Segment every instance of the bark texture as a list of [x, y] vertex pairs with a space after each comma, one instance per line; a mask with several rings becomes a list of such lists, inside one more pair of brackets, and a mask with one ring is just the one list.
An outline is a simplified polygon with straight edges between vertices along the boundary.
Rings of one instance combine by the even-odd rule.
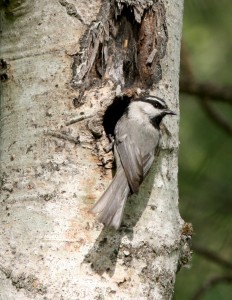
[[112, 104], [116, 96], [125, 101], [143, 90], [166, 99], [170, 108], [178, 112], [178, 88], [179, 58], [183, 2], [179, 0], [167, 1], [130, 1], [122, 0], [101, 2], [97, 0], [47, 1], [12, 0], [1, 5], [1, 43], [0, 56], [1, 100], [1, 127], [0, 144], [1, 188], [0, 299], [171, 299], [177, 269], [188, 262], [190, 256], [188, 242], [192, 230], [181, 220], [178, 209], [177, 168], [178, 142], [178, 118], [173, 118], [165, 121], [161, 150], [151, 171], [141, 188], [139, 195], [131, 197], [128, 201], [124, 215], [123, 225], [119, 231], [103, 228], [88, 211], [104, 191], [112, 177], [112, 154], [104, 151], [108, 144], [102, 122], [106, 121], [105, 129], [110, 131], [112, 126], [103, 117], [108, 106]]

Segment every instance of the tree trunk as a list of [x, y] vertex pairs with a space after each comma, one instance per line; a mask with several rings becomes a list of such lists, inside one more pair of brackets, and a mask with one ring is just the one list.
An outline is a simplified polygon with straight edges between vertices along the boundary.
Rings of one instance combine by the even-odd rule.
[[[124, 101], [144, 91], [165, 98], [170, 108], [178, 112], [178, 88], [179, 58], [183, 1], [176, 0], [161, 2], [120, 0], [103, 2], [99, 0], [47, 1], [12, 0], [1, 3], [1, 134], [0, 138], [1, 190], [1, 264], [0, 299], [168, 299], [172, 297], [177, 269], [188, 261], [189, 251], [187, 238], [190, 234], [179, 215], [178, 206], [177, 171], [178, 139], [178, 117], [164, 120], [161, 148], [154, 165], [141, 187], [139, 195], [128, 198], [121, 230], [103, 228], [89, 211], [108, 185], [112, 177], [112, 153], [103, 151], [108, 142], [102, 126], [105, 110], [118, 97]], [[149, 42], [153, 40], [153, 49], [147, 50]], [[111, 124], [106, 124], [105, 130], [110, 129]]]

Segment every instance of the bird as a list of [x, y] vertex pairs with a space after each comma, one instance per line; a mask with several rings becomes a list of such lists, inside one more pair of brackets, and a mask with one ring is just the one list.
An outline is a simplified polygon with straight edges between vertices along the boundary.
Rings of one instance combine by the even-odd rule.
[[108, 227], [112, 227], [118, 230], [121, 224], [126, 201], [129, 195], [134, 194], [138, 194], [140, 186], [151, 167], [154, 160], [156, 151], [158, 147], [161, 135], [160, 130], [160, 124], [163, 118], [167, 115], [176, 115], [176, 113], [169, 109], [164, 99], [154, 96], [144, 96], [131, 101], [120, 118], [117, 122], [114, 131], [114, 145], [113, 147], [117, 170], [115, 175], [108, 187], [100, 198], [92, 208], [91, 212], [96, 215], [98, 221]]

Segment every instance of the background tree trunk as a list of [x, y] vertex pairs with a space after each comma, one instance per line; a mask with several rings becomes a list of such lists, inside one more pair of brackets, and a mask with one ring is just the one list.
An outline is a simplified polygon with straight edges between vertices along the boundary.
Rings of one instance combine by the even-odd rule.
[[[112, 102], [115, 95], [115, 85], [111, 78], [91, 87], [86, 75], [92, 72], [90, 67], [78, 83], [78, 76], [82, 71], [78, 59], [87, 59], [80, 56], [80, 41], [84, 33], [88, 35], [88, 29], [92, 21], [99, 20], [97, 15], [101, 6], [101, 1], [28, 1], [11, 1], [1, 7], [1, 154], [0, 158], [1, 170], [1, 264], [0, 299], [9, 299], [170, 299], [173, 293], [176, 272], [179, 267], [187, 262], [189, 258], [187, 237], [191, 234], [179, 217], [177, 179], [178, 131], [177, 118], [165, 120], [161, 150], [151, 171], [141, 188], [139, 195], [131, 197], [127, 204], [122, 227], [118, 232], [106, 229], [94, 219], [89, 210], [108, 185], [112, 177], [110, 168], [112, 156], [101, 151], [107, 141], [100, 125], [105, 108]], [[169, 38], [166, 55], [161, 61], [162, 79], [158, 80], [151, 93], [165, 98], [172, 109], [178, 112], [178, 86], [179, 58], [183, 1], [164, 1]], [[138, 1], [135, 7], [141, 8], [146, 1]], [[134, 14], [139, 24], [139, 12]], [[110, 78], [113, 70], [107, 69]], [[95, 21], [91, 28], [98, 28]], [[88, 58], [92, 59], [95, 49]], [[117, 0], [118, 5], [124, 4]]]

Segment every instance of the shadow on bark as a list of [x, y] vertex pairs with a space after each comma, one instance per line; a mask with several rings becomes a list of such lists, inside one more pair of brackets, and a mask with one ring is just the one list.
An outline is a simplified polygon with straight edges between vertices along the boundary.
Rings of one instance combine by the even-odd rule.
[[[153, 186], [155, 175], [158, 168], [159, 162], [159, 156], [158, 154], [152, 167], [140, 188], [140, 191], [138, 195], [133, 195], [128, 198], [125, 209], [122, 224], [119, 230], [117, 231], [113, 229], [104, 227], [91, 250], [89, 252], [85, 257], [83, 263], [89, 264], [94, 272], [100, 275], [107, 273], [110, 277], [114, 276], [117, 259], [122, 259], [124, 265], [129, 265], [133, 255], [128, 255], [127, 254], [127, 248], [123, 249], [121, 245], [122, 238], [133, 239], [134, 228], [141, 217], [145, 209], [148, 205], [149, 200]], [[150, 209], [154, 210], [157, 208], [153, 202], [153, 205], [149, 205]], [[133, 246], [130, 249], [130, 254], [133, 250]]]

